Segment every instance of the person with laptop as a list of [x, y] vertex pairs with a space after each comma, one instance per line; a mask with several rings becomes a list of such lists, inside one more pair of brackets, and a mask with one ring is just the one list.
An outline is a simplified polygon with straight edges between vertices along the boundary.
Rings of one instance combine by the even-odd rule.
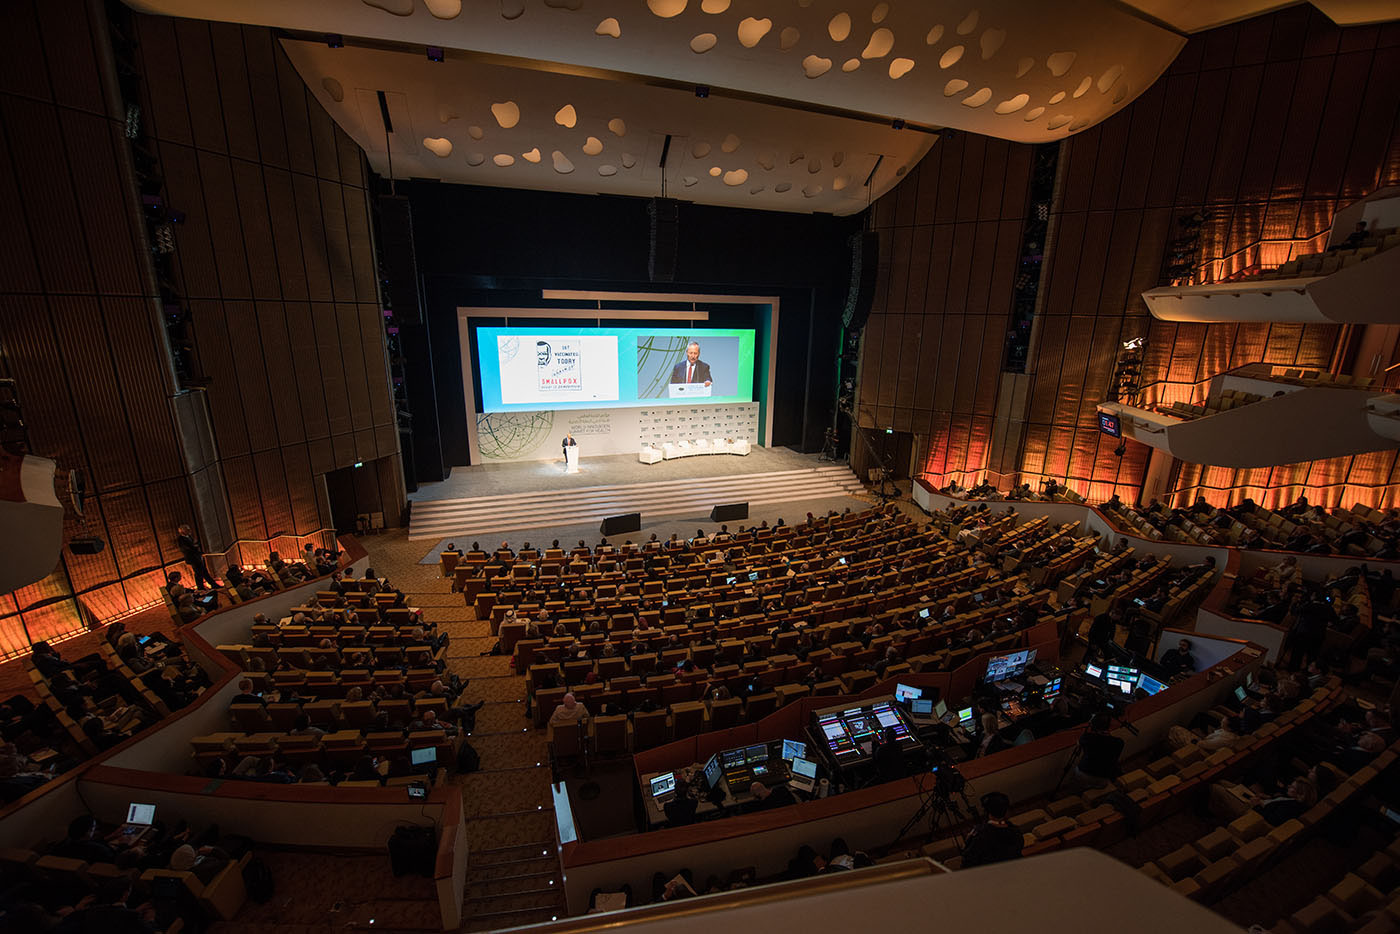
[[694, 796], [689, 782], [677, 776], [674, 791], [674, 797], [664, 805], [663, 809], [670, 827], [684, 826], [695, 823], [698, 801]]

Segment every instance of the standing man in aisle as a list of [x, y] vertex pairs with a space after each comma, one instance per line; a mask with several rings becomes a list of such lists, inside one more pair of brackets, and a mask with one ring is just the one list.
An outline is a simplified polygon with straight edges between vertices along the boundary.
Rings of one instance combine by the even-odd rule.
[[712, 382], [710, 366], [705, 362], [700, 360], [700, 345], [695, 341], [690, 341], [686, 348], [686, 361], [676, 364], [671, 375], [670, 383], [702, 383], [706, 386], [710, 386]]
[[197, 588], [216, 589], [218, 585], [209, 573], [204, 560], [201, 543], [191, 527], [187, 524], [177, 527], [177, 545], [182, 555], [194, 574]]

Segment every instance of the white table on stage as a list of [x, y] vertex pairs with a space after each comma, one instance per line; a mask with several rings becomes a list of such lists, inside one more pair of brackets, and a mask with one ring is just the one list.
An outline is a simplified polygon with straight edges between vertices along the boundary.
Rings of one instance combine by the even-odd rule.
[[577, 473], [579, 470], [579, 451], [580, 449], [578, 445], [572, 445], [565, 448], [566, 466], [566, 473]]

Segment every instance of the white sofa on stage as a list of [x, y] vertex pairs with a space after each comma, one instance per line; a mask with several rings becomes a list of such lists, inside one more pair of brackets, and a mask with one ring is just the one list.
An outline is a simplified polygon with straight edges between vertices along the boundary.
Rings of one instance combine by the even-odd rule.
[[747, 438], [734, 440], [721, 438], [709, 439], [702, 438], [694, 441], [684, 440], [673, 442], [665, 442], [658, 447], [648, 444], [643, 446], [638, 459], [643, 463], [651, 464], [660, 461], [690, 456], [710, 454], [723, 454], [746, 455], [750, 453], [750, 442]]

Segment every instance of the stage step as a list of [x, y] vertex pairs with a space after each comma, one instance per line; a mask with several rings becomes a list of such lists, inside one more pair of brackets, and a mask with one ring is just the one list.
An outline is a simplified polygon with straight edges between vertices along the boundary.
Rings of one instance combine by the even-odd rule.
[[596, 522], [608, 516], [636, 512], [654, 516], [702, 513], [718, 503], [747, 502], [752, 506], [853, 495], [863, 492], [863, 486], [846, 465], [750, 474], [670, 480], [628, 485], [579, 487], [460, 499], [416, 502], [411, 515], [410, 540], [441, 538], [456, 534], [482, 534]]

